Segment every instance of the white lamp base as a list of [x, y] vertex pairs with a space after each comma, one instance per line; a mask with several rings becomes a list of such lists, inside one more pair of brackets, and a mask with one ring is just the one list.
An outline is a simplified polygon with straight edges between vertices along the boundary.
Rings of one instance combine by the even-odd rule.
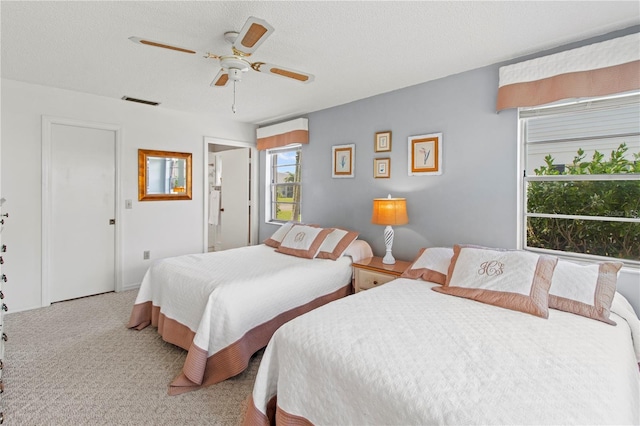
[[395, 264], [396, 261], [392, 254], [392, 247], [394, 235], [394, 232], [391, 226], [386, 226], [384, 233], [384, 237], [386, 248], [386, 253], [382, 261], [385, 264]]

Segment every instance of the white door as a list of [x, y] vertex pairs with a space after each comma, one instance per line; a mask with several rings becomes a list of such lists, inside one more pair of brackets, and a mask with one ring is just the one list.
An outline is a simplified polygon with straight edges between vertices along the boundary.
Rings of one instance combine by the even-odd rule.
[[115, 291], [115, 225], [109, 222], [115, 219], [115, 154], [116, 136], [115, 131], [69, 125], [53, 124], [51, 128], [51, 217], [50, 298], [53, 302], [111, 291]]
[[217, 240], [221, 242], [222, 250], [250, 245], [250, 221], [249, 210], [250, 204], [249, 193], [250, 185], [249, 176], [250, 148], [238, 148], [225, 151], [219, 153], [222, 165], [221, 180], [221, 197], [220, 234]]

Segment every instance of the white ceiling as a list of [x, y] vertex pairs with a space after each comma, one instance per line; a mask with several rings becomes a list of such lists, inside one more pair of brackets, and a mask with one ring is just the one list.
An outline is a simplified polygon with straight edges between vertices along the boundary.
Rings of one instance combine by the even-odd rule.
[[[160, 102], [160, 108], [216, 115], [242, 122], [263, 123], [300, 115], [476, 68], [508, 60], [575, 41], [640, 24], [640, 1], [420, 1], [416, 2], [310, 1], [150, 1], [144, 2], [70, 1], [34, 2], [1, 0], [1, 74], [4, 78], [89, 93], [119, 99], [124, 95]], [[136, 44], [127, 39], [133, 35], [197, 50], [221, 54], [230, 54], [230, 47], [223, 39], [223, 32], [240, 29], [249, 16], [261, 17], [275, 27], [275, 31], [250, 58], [315, 74], [315, 81], [306, 85], [285, 78], [249, 71], [236, 87], [237, 113], [232, 114], [233, 85], [215, 89], [208, 86], [220, 68], [217, 60]]]

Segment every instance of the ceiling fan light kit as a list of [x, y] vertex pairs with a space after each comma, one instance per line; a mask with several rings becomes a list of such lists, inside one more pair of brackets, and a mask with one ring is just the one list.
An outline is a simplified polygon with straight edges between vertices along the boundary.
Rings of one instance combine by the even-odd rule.
[[251, 62], [247, 60], [275, 29], [263, 19], [249, 17], [240, 32], [230, 31], [224, 33], [224, 39], [232, 45], [232, 55], [219, 55], [208, 52], [201, 52], [160, 42], [133, 36], [128, 38], [133, 42], [144, 45], [162, 48], [184, 53], [199, 54], [206, 58], [219, 60], [221, 68], [210, 84], [214, 88], [226, 86], [230, 80], [234, 82], [234, 99], [231, 110], [235, 113], [235, 83], [242, 80], [242, 75], [250, 69], [260, 72], [286, 78], [306, 84], [315, 80], [312, 74], [261, 62]]

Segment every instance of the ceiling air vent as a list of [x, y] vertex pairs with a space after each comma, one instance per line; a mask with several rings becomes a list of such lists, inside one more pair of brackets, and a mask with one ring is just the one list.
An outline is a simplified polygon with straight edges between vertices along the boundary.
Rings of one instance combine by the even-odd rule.
[[130, 97], [126, 96], [124, 96], [120, 99], [127, 101], [139, 103], [153, 106], [157, 106], [161, 103], [157, 102], [140, 99]]

